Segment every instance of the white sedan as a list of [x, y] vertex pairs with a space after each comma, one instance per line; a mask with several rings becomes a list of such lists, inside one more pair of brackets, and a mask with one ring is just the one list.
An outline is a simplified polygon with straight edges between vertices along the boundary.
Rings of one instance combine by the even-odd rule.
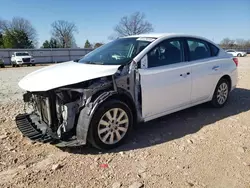
[[245, 52], [233, 50], [229, 49], [230, 50], [226, 50], [226, 52], [234, 56], [234, 57], [238, 56], [236, 57], [243, 57], [247, 55], [247, 53]]
[[32, 140], [55, 143], [59, 146], [85, 145], [88, 141], [95, 147], [101, 149], [109, 149], [119, 146], [127, 137], [133, 125], [139, 122], [146, 122], [186, 108], [210, 101], [213, 107], [220, 108], [226, 104], [230, 93], [237, 85], [237, 72], [238, 60], [227, 53], [213, 42], [201, 37], [179, 34], [146, 34], [119, 38], [94, 50], [76, 62], [72, 61], [46, 67], [29, 74], [19, 82], [19, 86], [28, 92], [24, 95], [24, 103], [33, 104], [34, 109], [32, 113], [20, 114], [16, 117], [16, 123], [21, 132]]

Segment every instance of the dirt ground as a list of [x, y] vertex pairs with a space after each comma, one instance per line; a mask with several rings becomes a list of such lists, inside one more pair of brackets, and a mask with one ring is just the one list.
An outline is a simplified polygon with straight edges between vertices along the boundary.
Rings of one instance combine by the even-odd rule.
[[52, 145], [46, 144], [34, 143], [23, 137], [17, 129], [14, 120], [16, 114], [22, 112], [23, 106], [21, 99], [22, 92], [18, 87], [17, 82], [25, 75], [41, 67], [8, 68], [0, 70], [0, 187], [45, 187], [78, 188], [91, 187], [95, 188], [108, 187], [114, 188], [123, 187], [135, 188], [144, 187], [156, 187], [161, 188], [176, 187], [180, 188], [184, 187], [231, 188], [250, 188], [250, 57], [239, 58], [239, 80], [238, 87], [232, 92], [227, 105], [221, 109], [213, 109], [207, 104], [200, 105], [141, 125], [132, 133], [125, 145], [107, 153], [101, 153], [89, 146], [74, 148], [59, 149]]

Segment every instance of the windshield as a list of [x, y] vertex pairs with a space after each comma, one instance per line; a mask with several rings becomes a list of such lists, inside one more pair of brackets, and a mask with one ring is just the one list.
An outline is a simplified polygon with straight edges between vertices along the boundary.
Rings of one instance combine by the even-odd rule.
[[16, 53], [16, 56], [29, 56], [29, 54], [27, 53], [21, 52], [23, 53]]
[[156, 39], [154, 38], [120, 38], [100, 47], [89, 53], [77, 62], [80, 62], [78, 63], [92, 64], [113, 65], [120, 65], [125, 64], [129, 62], [140, 52], [154, 40]]

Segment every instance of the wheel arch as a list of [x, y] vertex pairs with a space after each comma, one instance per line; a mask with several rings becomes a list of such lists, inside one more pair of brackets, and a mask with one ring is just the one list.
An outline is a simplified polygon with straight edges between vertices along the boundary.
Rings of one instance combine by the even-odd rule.
[[213, 90], [212, 90], [210, 95], [209, 100], [212, 100], [212, 98], [216, 89], [217, 86], [221, 79], [226, 79], [229, 83], [229, 91], [231, 91], [232, 83], [231, 77], [227, 74], [225, 74], [219, 78], [214, 86]]
[[227, 74], [225, 74], [225, 75], [221, 77], [217, 83], [218, 85], [218, 82], [222, 79], [224, 79], [228, 81], [229, 85], [229, 91], [231, 91], [232, 83], [231, 77]]
[[87, 142], [88, 135], [89, 131], [89, 127], [91, 123], [94, 114], [99, 107], [105, 102], [112, 99], [117, 100], [119, 100], [125, 103], [131, 109], [133, 121], [133, 124], [135, 124], [137, 120], [137, 114], [136, 107], [131, 95], [128, 92], [121, 88], [117, 88], [117, 92], [113, 91], [103, 91], [102, 94], [92, 100], [92, 104], [86, 106], [82, 109], [81, 110], [79, 114], [77, 123], [76, 128], [76, 134], [77, 138], [81, 143], [86, 144]]
[[133, 100], [131, 95], [126, 91], [124, 89], [118, 88], [118, 93], [117, 93], [113, 95], [108, 98], [109, 99], [121, 100], [123, 102], [128, 105], [128, 106], [131, 110], [133, 118], [133, 124], [135, 124], [137, 119], [137, 113], [136, 106], [134, 100]]

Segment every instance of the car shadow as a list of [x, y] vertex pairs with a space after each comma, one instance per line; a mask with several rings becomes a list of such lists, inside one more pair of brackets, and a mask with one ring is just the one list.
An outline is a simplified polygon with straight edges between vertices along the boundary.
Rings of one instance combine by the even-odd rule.
[[[113, 153], [143, 148], [163, 143], [183, 137], [187, 135], [195, 133], [205, 126], [213, 126], [213, 122], [214, 123], [225, 118], [239, 114], [250, 110], [250, 90], [241, 88], [237, 88], [230, 93], [230, 97], [227, 104], [222, 108], [213, 108], [207, 103], [203, 104], [190, 108], [165, 116], [149, 122], [137, 125], [135, 131], [134, 130], [128, 139], [128, 141], [121, 146], [113, 150], [108, 151], [104, 153]], [[85, 146], [83, 147], [79, 147], [63, 148], [62, 150], [72, 153], [85, 154], [96, 154], [101, 153], [95, 149], [90, 146]]]

